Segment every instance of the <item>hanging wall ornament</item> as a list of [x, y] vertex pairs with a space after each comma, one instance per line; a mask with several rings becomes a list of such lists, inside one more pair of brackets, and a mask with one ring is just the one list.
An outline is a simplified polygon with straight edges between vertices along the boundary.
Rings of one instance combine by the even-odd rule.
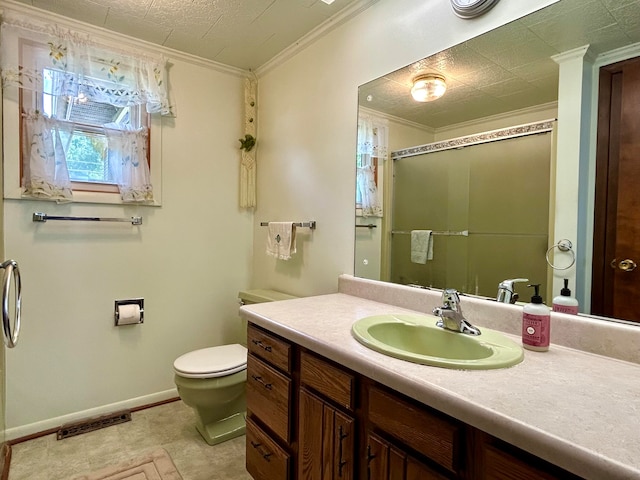
[[240, 208], [252, 208], [256, 206], [256, 138], [257, 124], [256, 120], [257, 102], [257, 80], [245, 78], [245, 138], [239, 139], [241, 146], [240, 187]]

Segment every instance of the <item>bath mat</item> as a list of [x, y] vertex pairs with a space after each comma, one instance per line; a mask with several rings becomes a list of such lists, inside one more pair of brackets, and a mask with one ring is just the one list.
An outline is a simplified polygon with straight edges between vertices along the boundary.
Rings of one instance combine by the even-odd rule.
[[73, 480], [183, 480], [169, 455], [165, 449], [161, 448], [154, 451], [124, 462], [118, 465], [107, 467], [91, 473], [73, 477]]

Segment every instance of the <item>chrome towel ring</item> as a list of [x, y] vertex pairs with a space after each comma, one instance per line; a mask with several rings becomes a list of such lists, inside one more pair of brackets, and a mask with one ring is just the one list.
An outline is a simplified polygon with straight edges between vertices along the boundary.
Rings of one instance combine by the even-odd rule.
[[[572, 242], [567, 239], [562, 239], [548, 249], [546, 253], [546, 260], [549, 266], [556, 270], [566, 270], [570, 268], [575, 264], [576, 258], [574, 250], [572, 248]], [[571, 261], [569, 265], [564, 267], [559, 267], [555, 265], [550, 261], [549, 256], [552, 251], [557, 248], [561, 252], [570, 252], [571, 256]]]
[[[20, 330], [21, 289], [21, 280], [18, 265], [14, 260], [8, 260], [0, 264], [0, 268], [4, 269], [4, 277], [2, 295], [2, 323], [4, 335], [4, 342], [7, 347], [12, 348], [17, 344]], [[11, 281], [12, 277], [15, 284], [15, 320], [13, 323], [14, 327], [13, 332], [9, 311], [9, 300]]]

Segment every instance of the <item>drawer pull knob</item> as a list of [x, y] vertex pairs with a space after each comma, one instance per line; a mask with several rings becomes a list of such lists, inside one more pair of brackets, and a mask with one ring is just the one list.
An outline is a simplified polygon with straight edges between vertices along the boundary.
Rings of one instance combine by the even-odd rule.
[[271, 352], [272, 351], [272, 347], [268, 345], [264, 345], [260, 340], [257, 340], [253, 339], [252, 342], [259, 347], [263, 349], [267, 352]]
[[261, 376], [252, 375], [252, 377], [256, 382], [261, 383], [264, 387], [265, 388], [269, 390], [272, 390], [272, 384], [270, 383], [266, 383], [263, 381]]
[[267, 452], [265, 453], [260, 447], [263, 445], [260, 443], [256, 443], [252, 441], [251, 440], [251, 444], [253, 448], [257, 450], [260, 455], [268, 462], [270, 462], [270, 461], [269, 457], [273, 454], [271, 452]]

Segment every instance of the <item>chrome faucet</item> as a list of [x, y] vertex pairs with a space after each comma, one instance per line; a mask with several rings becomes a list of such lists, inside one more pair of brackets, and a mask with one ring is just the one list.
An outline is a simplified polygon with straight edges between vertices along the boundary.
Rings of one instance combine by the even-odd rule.
[[461, 333], [472, 335], [481, 335], [481, 331], [472, 325], [465, 319], [461, 308], [459, 295], [456, 289], [445, 289], [442, 294], [442, 306], [433, 309], [433, 314], [441, 318], [436, 324], [439, 327]]
[[503, 303], [515, 304], [519, 297], [518, 293], [515, 290], [514, 284], [520, 282], [527, 282], [530, 280], [523, 278], [517, 278], [515, 279], [511, 279], [505, 280], [499, 283], [498, 288], [498, 292], [496, 300]]

